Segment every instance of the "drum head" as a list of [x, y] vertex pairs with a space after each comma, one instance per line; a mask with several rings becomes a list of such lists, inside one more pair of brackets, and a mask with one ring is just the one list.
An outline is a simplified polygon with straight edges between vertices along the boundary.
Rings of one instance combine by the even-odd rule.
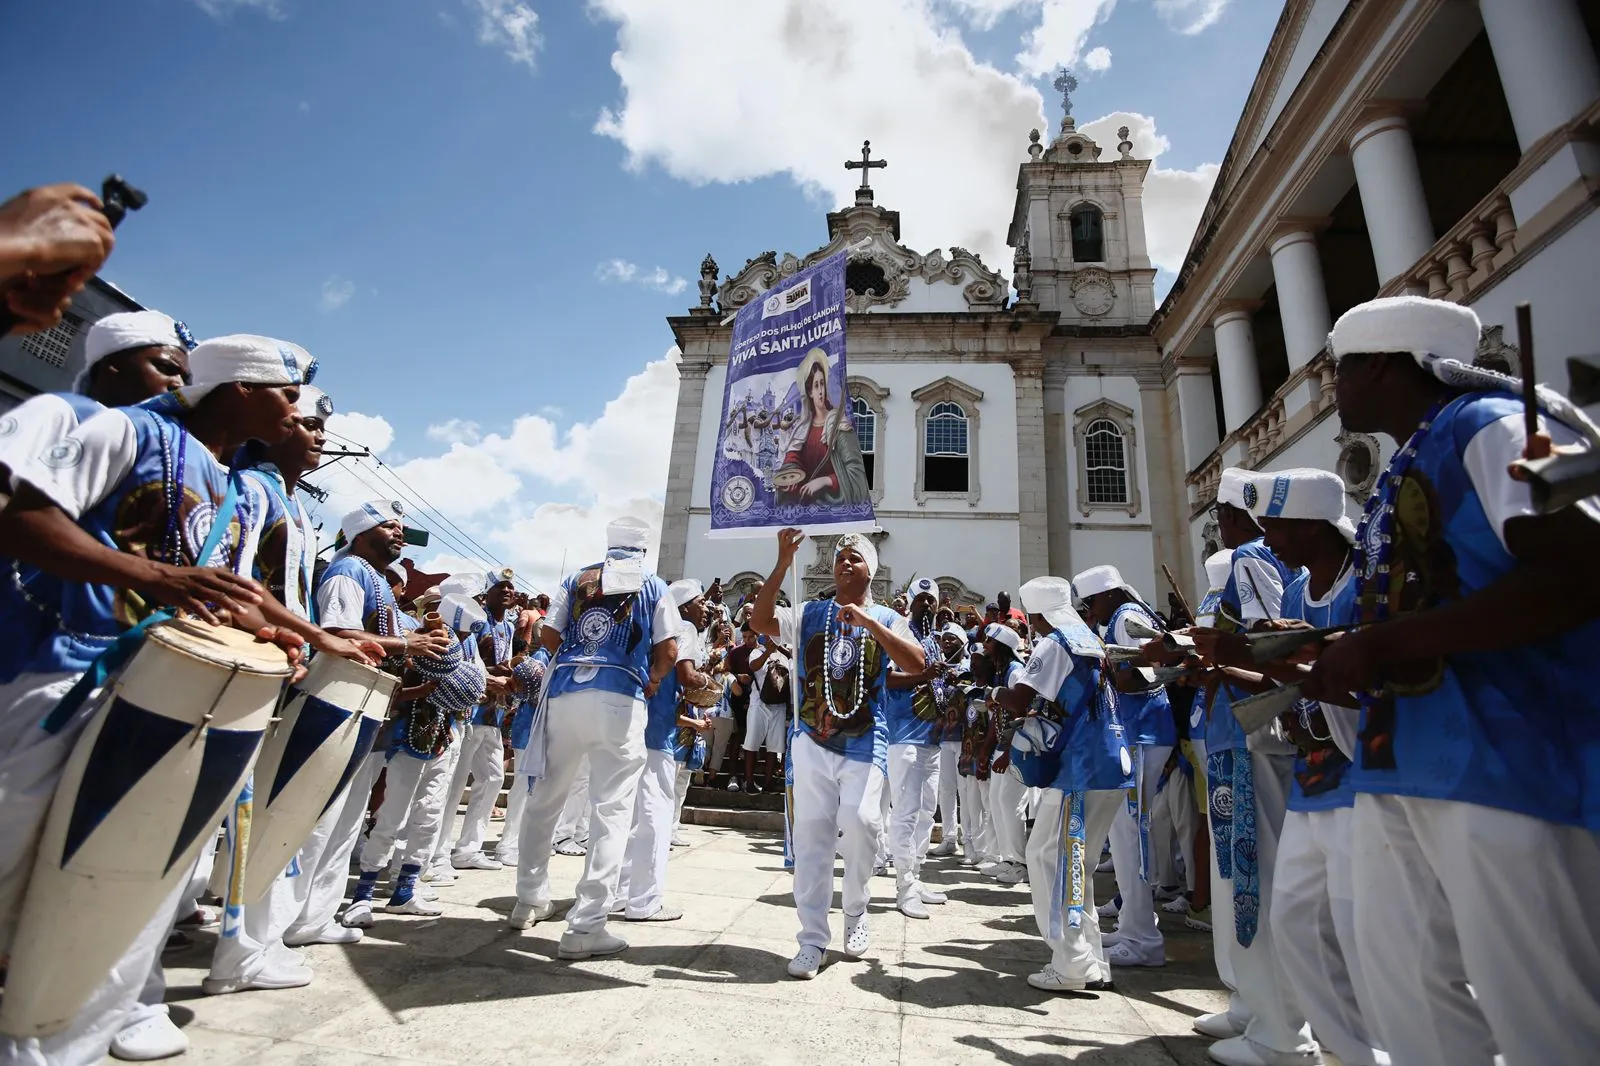
[[152, 626], [148, 632], [149, 639], [179, 653], [230, 669], [236, 666], [243, 671], [265, 675], [287, 675], [291, 672], [285, 652], [279, 645], [257, 641], [253, 635], [232, 627], [216, 626], [194, 619], [182, 618]]

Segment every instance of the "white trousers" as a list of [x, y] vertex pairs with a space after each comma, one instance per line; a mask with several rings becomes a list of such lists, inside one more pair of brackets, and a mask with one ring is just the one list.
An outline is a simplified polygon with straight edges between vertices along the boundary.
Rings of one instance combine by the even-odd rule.
[[525, 771], [528, 749], [515, 749], [513, 753], [513, 780], [508, 792], [506, 815], [502, 825], [501, 836], [494, 857], [505, 865], [516, 865], [518, 861], [518, 845], [520, 837], [520, 829], [531, 785], [530, 779]]
[[[502, 736], [498, 726], [472, 725], [467, 730], [454, 780], [462, 782], [464, 788], [467, 775], [471, 776], [472, 790], [460, 833], [455, 843], [451, 856], [467, 859], [482, 850], [494, 806], [504, 783], [505, 774]], [[461, 793], [454, 790], [447, 799], [446, 812], [450, 812], [452, 803], [459, 801]], [[448, 834], [449, 824], [447, 820], [445, 827]]]
[[1008, 773], [992, 773], [989, 780], [989, 812], [993, 843], [993, 857], [1002, 862], [1024, 863], [1025, 859], [1026, 828], [1021, 809], [1027, 797], [1028, 788]]
[[959, 776], [958, 781], [960, 818], [963, 841], [964, 855], [974, 863], [984, 862], [994, 857], [994, 847], [989, 807], [990, 782], [970, 776]]
[[295, 891], [302, 901], [301, 910], [285, 933], [285, 937], [315, 937], [333, 928], [339, 907], [345, 895], [351, 861], [365, 823], [368, 803], [378, 775], [384, 769], [386, 752], [373, 752], [366, 757], [353, 775], [351, 782], [320, 819], [310, 839], [300, 852], [302, 875]]
[[1384, 1066], [1390, 1057], [1376, 1048], [1373, 1031], [1363, 1017], [1371, 1008], [1355, 939], [1353, 884], [1351, 865], [1352, 808], [1313, 812], [1287, 812], [1279, 842], [1270, 913], [1273, 939], [1278, 959], [1319, 1042], [1349, 1066]]
[[931, 839], [934, 811], [937, 801], [939, 748], [932, 745], [890, 744], [887, 752], [891, 811], [889, 827], [889, 848], [894, 860], [897, 883], [902, 895], [912, 891], [920, 880], [920, 870]]
[[364, 873], [381, 871], [388, 865], [398, 836], [404, 831], [405, 845], [399, 856], [400, 866], [417, 865], [425, 868], [430, 861], [444, 811], [445, 793], [449, 779], [450, 763], [444, 756], [426, 761], [402, 751], [396, 751], [388, 761], [384, 797], [377, 813], [376, 821], [361, 851], [360, 866]]
[[1397, 1064], [1486, 1064], [1497, 1050], [1507, 1066], [1539, 1066], [1592, 1061], [1600, 1041], [1600, 921], [1588, 899], [1600, 878], [1600, 834], [1574, 827], [1559, 826], [1519, 814], [1458, 802], [1359, 794], [1354, 819], [1353, 858], [1356, 934], [1363, 972], [1370, 986], [1376, 1033]]
[[796, 940], [802, 945], [826, 950], [832, 938], [828, 919], [833, 893], [833, 866], [836, 849], [844, 858], [842, 901], [845, 915], [863, 915], [870, 900], [870, 884], [882, 809], [884, 778], [872, 762], [848, 759], [817, 744], [808, 734], [800, 732], [790, 741], [793, 776], [793, 892], [801, 928]]
[[[1112, 821], [1109, 837], [1116, 882], [1122, 901], [1115, 930], [1130, 946], [1141, 952], [1152, 952], [1162, 948], [1164, 941], [1157, 924], [1151, 883], [1141, 876], [1140, 830], [1137, 818], [1125, 801], [1121, 813]], [[1141, 794], [1146, 804], [1153, 803], [1155, 790], [1163, 766], [1172, 749], [1163, 745], [1139, 745], [1136, 770]], [[1090, 846], [1097, 846], [1099, 840], [1093, 839]]]
[[[452, 723], [452, 739], [448, 749], [436, 759], [443, 765], [435, 769], [444, 776], [446, 784], [439, 798], [440, 817], [429, 833], [430, 838], [420, 852], [424, 873], [432, 866], [449, 866], [452, 834], [455, 819], [470, 769], [461, 758], [467, 727], [459, 723]], [[412, 847], [408, 825], [402, 827], [396, 842], [396, 851], [403, 854]]]
[[589, 833], [591, 805], [589, 800], [590, 782], [590, 770], [588, 758], [584, 756], [567, 790], [565, 801], [558, 820], [555, 835], [555, 842], [571, 840], [581, 843], [588, 841]]
[[[74, 673], [24, 674], [9, 684], [0, 686], [0, 956], [8, 953], [33, 867], [38, 842], [66, 761], [92, 714], [82, 711], [63, 729], [53, 735], [38, 727], [80, 676]], [[93, 706], [92, 697], [84, 706]]]
[[674, 814], [672, 826], [673, 834], [676, 834], [681, 823], [681, 816], [686, 800], [687, 793], [692, 781], [692, 772], [688, 770], [686, 764], [679, 764], [676, 775], [675, 784], [675, 795]]
[[1292, 1053], [1314, 1051], [1317, 1045], [1276, 956], [1270, 920], [1270, 909], [1279, 841], [1292, 773], [1293, 757], [1240, 751], [1236, 756], [1251, 758], [1254, 779], [1260, 908], [1257, 932], [1249, 948], [1238, 945], [1233, 904], [1233, 882], [1217, 875], [1217, 866], [1212, 855], [1213, 933], [1219, 973], [1235, 994], [1229, 1008], [1230, 1017], [1246, 1021], [1245, 1037], [1273, 1051]]
[[961, 813], [959, 809], [959, 782], [958, 763], [960, 751], [959, 743], [943, 742], [939, 745], [938, 770], [938, 807], [941, 830], [941, 844], [947, 841], [953, 843], [957, 840]]
[[1103, 950], [1101, 932], [1095, 910], [1094, 868], [1099, 857], [1092, 843], [1105, 838], [1120, 807], [1126, 809], [1126, 795], [1119, 791], [1091, 791], [1085, 795], [1084, 809], [1086, 846], [1081, 873], [1085, 887], [1084, 914], [1079, 928], [1070, 927], [1064, 909], [1060, 915], [1061, 938], [1050, 937], [1050, 922], [1058, 904], [1053, 895], [1062, 852], [1062, 820], [1067, 817], [1067, 794], [1054, 788], [1042, 790], [1027, 848], [1030, 890], [1038, 929], [1051, 950], [1051, 965], [1061, 976], [1088, 981], [1110, 981], [1113, 976]]
[[[228, 935], [219, 934], [213, 953], [209, 976], [219, 980], [241, 980], [253, 977], [268, 964], [268, 955], [275, 945], [280, 946], [285, 932], [297, 917], [301, 906], [295, 895], [295, 883], [306, 879], [303, 875], [290, 878], [281, 870], [260, 899], [242, 904], [238, 926]], [[227, 900], [234, 880], [243, 875], [234, 869], [234, 852], [230, 846], [214, 863], [222, 873], [222, 899]], [[230, 839], [235, 829], [229, 822]]]
[[618, 885], [616, 899], [626, 904], [626, 917], [637, 921], [655, 913], [662, 905], [665, 895], [668, 861], [674, 822], [678, 765], [671, 751], [648, 750], [637, 790], [634, 807], [632, 833]]
[[516, 897], [524, 904], [541, 905], [550, 901], [549, 867], [557, 821], [566, 803], [573, 777], [585, 756], [588, 761], [592, 818], [583, 875], [577, 885], [576, 900], [567, 916], [569, 930], [580, 935], [604, 930], [611, 898], [625, 857], [638, 780], [646, 759], [643, 734], [647, 715], [645, 701], [592, 688], [571, 692], [550, 700], [547, 706], [547, 776], [537, 781], [523, 815]]
[[1195, 889], [1195, 867], [1193, 850], [1197, 813], [1194, 794], [1190, 781], [1181, 767], [1175, 767], [1166, 785], [1153, 800], [1150, 835], [1152, 873], [1160, 887], [1179, 885], [1180, 879], [1176, 868], [1175, 855], [1182, 855], [1184, 870], [1181, 884], [1191, 892]]

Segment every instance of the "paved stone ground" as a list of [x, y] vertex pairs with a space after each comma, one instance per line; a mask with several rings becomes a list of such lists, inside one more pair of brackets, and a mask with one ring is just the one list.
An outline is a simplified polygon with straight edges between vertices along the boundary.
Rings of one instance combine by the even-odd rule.
[[[212, 938], [167, 957], [170, 1005], [194, 1046], [183, 1062], [377, 1066], [381, 1063], [677, 1063], [1026, 1064], [1071, 1062], [1104, 1066], [1198, 1066], [1207, 1042], [1190, 1032], [1190, 1018], [1225, 1004], [1211, 962], [1209, 939], [1168, 918], [1168, 964], [1164, 969], [1116, 971], [1117, 993], [1052, 995], [1029, 989], [1024, 980], [1048, 959], [1032, 918], [1026, 886], [1001, 886], [952, 860], [929, 860], [925, 879], [947, 890], [951, 900], [928, 921], [908, 921], [893, 908], [891, 881], [873, 879], [872, 950], [860, 961], [831, 952], [819, 977], [799, 982], [785, 975], [797, 928], [779, 839], [766, 834], [688, 826], [692, 846], [672, 852], [668, 899], [686, 912], [682, 921], [657, 925], [615, 924], [633, 946], [617, 957], [574, 964], [555, 960], [560, 918], [518, 934], [503, 925], [513, 901], [513, 872], [467, 872], [440, 893], [446, 914], [436, 919], [382, 916], [361, 945], [304, 949], [318, 977], [309, 988], [207, 997], [199, 989]], [[557, 856], [551, 871], [558, 896], [569, 900], [582, 860]], [[843, 937], [835, 898], [835, 946]]]

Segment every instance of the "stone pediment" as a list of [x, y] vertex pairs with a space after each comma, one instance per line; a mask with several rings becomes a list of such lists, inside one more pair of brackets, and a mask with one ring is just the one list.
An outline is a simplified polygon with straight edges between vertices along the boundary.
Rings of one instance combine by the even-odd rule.
[[[975, 253], [959, 247], [919, 254], [899, 242], [899, 214], [858, 201], [854, 206], [828, 215], [830, 243], [802, 257], [768, 251], [746, 262], [745, 267], [725, 280], [718, 291], [718, 302], [723, 313], [731, 313], [782, 280], [842, 250], [850, 249], [846, 304], [850, 311], [897, 307], [911, 295], [913, 283], [950, 284], [959, 287], [968, 310], [1004, 310], [1010, 288], [1005, 278], [987, 267]], [[850, 283], [859, 284], [863, 291], [857, 292]]]

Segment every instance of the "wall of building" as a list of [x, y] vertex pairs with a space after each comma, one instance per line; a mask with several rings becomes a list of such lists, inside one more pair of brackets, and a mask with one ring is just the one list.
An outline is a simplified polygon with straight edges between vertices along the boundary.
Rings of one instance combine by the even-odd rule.
[[1249, 149], [1249, 154], [1253, 154], [1267, 134], [1318, 54], [1332, 29], [1348, 5], [1349, 0], [1315, 0], [1305, 18], [1288, 63], [1262, 125]]

